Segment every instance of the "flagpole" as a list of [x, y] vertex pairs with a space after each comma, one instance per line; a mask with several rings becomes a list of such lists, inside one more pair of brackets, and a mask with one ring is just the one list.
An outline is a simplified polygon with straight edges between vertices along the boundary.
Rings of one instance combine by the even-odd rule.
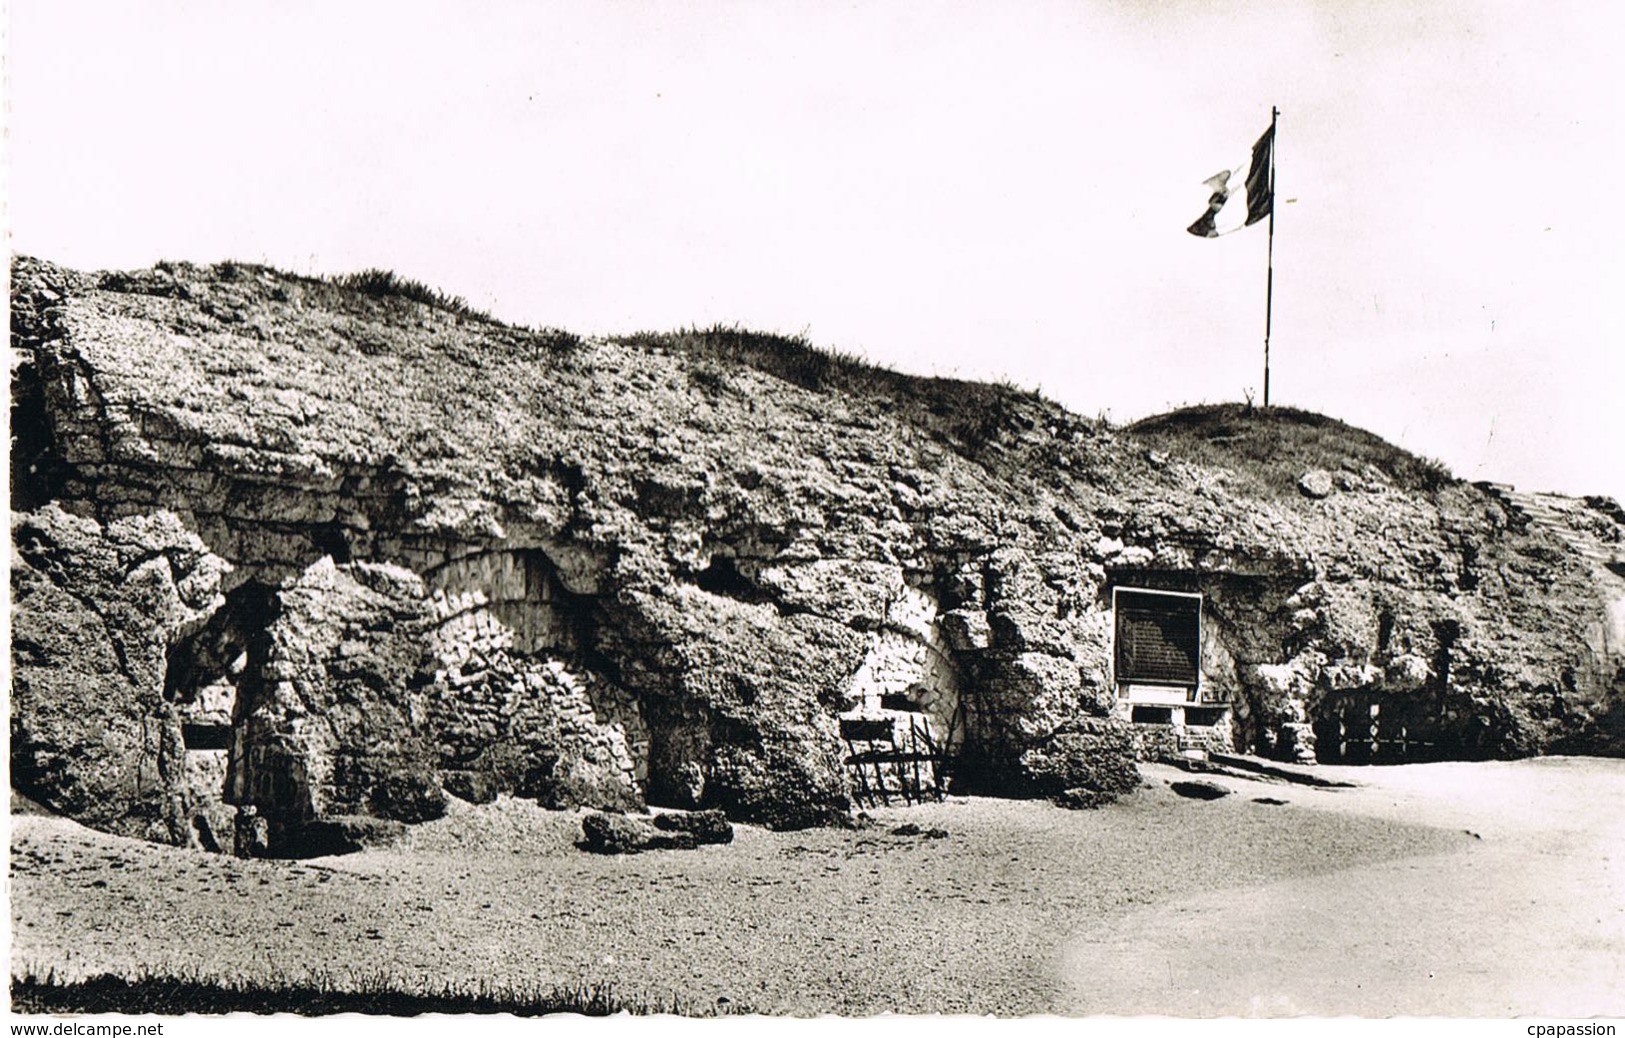
[[1266, 324], [1264, 340], [1264, 361], [1263, 406], [1267, 409], [1270, 401], [1269, 354], [1272, 308], [1273, 282], [1273, 238], [1274, 216], [1276, 207], [1275, 190], [1275, 165], [1274, 158], [1277, 143], [1276, 128], [1278, 109], [1272, 105], [1272, 113], [1269, 178], [1270, 206], [1267, 257], [1266, 310]]

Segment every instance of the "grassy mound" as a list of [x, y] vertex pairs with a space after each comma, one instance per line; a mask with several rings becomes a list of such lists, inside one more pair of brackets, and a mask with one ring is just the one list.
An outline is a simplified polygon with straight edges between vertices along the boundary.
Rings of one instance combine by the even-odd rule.
[[1395, 485], [1410, 490], [1435, 491], [1454, 479], [1442, 463], [1409, 453], [1371, 433], [1323, 415], [1290, 407], [1257, 408], [1243, 404], [1217, 404], [1191, 407], [1144, 419], [1127, 427], [1126, 433], [1148, 446], [1203, 466], [1232, 470], [1257, 487], [1277, 494], [1293, 492], [1299, 477], [1309, 469], [1343, 470], [1359, 475], [1373, 468]]

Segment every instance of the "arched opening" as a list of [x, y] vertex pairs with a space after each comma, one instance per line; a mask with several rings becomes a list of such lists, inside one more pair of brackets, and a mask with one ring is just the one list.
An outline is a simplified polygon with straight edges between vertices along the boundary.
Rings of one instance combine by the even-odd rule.
[[182, 748], [179, 782], [188, 820], [199, 845], [209, 849], [232, 846], [231, 826], [242, 767], [239, 722], [261, 692], [270, 639], [269, 629], [280, 609], [275, 589], [252, 580], [228, 592], [225, 602], [201, 629], [173, 643], [168, 650], [164, 695], [179, 716]]

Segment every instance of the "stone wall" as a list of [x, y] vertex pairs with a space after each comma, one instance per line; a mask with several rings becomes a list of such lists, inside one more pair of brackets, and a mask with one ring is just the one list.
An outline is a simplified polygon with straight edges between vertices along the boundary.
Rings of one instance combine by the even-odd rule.
[[288, 831], [343, 812], [425, 818], [444, 798], [519, 789], [546, 802], [724, 807], [735, 819], [792, 827], [845, 818], [852, 789], [839, 717], [920, 719], [956, 746], [960, 791], [1025, 796], [1132, 789], [1133, 731], [1112, 713], [1110, 583], [1182, 572], [1205, 597], [1203, 686], [1231, 703], [1236, 747], [1301, 758], [1328, 707], [1368, 693], [1435, 705], [1460, 753], [1625, 752], [1625, 661], [1619, 653], [1625, 513], [1591, 501], [1533, 499], [1372, 465], [1404, 454], [1370, 436], [1285, 410], [1232, 415], [1238, 427], [1319, 451], [1326, 477], [1271, 484], [1266, 460], [1187, 429], [1187, 455], [1013, 389], [845, 367], [794, 343], [724, 332], [584, 342], [240, 265], [88, 275], [21, 258], [13, 266], [13, 314], [16, 519], [13, 767], [22, 785], [92, 824], [180, 841], [219, 842], [220, 812], [239, 803]]
[[648, 796], [651, 803], [675, 807], [721, 807], [733, 817], [787, 829], [845, 819], [851, 803], [835, 714], [865, 651], [863, 636], [832, 618], [804, 612], [783, 616], [770, 605], [745, 602], [680, 583], [630, 591], [597, 630], [604, 655], [624, 662], [619, 679], [638, 692], [650, 738]]
[[[867, 632], [868, 648], [843, 697], [842, 731], [862, 731], [866, 738], [846, 741], [858, 760], [849, 762], [854, 788], [881, 800], [939, 789], [939, 762], [953, 759], [963, 740], [963, 720], [960, 715], [961, 677], [948, 643], [940, 630], [938, 602], [928, 589], [900, 581], [885, 608], [883, 627]], [[854, 727], [849, 721], [868, 722]]]
[[1132, 726], [1138, 758], [1144, 760], [1166, 761], [1177, 760], [1191, 751], [1208, 754], [1234, 752], [1230, 714], [1226, 711], [1215, 718], [1213, 724], [1192, 724], [1182, 717], [1176, 722], [1135, 722]]
[[578, 615], [585, 605], [565, 592], [556, 575], [555, 568], [542, 551], [507, 549], [460, 556], [423, 571], [423, 578], [432, 600], [438, 627], [447, 641], [456, 642], [466, 630], [488, 640], [500, 628], [504, 648], [526, 655], [544, 650], [573, 653], [581, 649], [579, 630], [585, 618]]
[[264, 664], [240, 684], [237, 703], [238, 753], [228, 785], [227, 800], [238, 805], [253, 805], [272, 825], [274, 842], [324, 817], [366, 814], [410, 823], [439, 816], [445, 805], [434, 767], [434, 738], [423, 695], [413, 689], [421, 665], [423, 637], [429, 622], [421, 581], [409, 571], [388, 564], [350, 563], [341, 566], [324, 557], [278, 588], [278, 610], [267, 631]]
[[458, 796], [484, 802], [503, 790], [537, 798], [546, 805], [637, 806], [648, 777], [649, 734], [638, 701], [611, 681], [572, 662], [579, 650], [585, 603], [565, 593], [545, 556], [539, 551], [487, 553], [454, 561], [431, 572], [433, 624], [427, 640], [433, 668], [427, 696], [447, 788]]
[[48, 505], [34, 512], [13, 516], [11, 748], [12, 784], [43, 803], [85, 823], [114, 832], [184, 844], [197, 840], [192, 818], [209, 812], [211, 798], [203, 799], [192, 776], [183, 741], [181, 711], [164, 697], [168, 647], [198, 630], [225, 601], [218, 589], [230, 566], [213, 554], [170, 513], [119, 519], [104, 525]]
[[229, 850], [237, 807], [250, 807], [269, 824], [273, 853], [296, 845], [301, 831], [320, 819], [363, 813], [413, 822], [440, 813], [442, 788], [477, 800], [508, 791], [563, 805], [638, 806], [650, 738], [635, 698], [561, 654], [571, 642], [545, 595], [528, 623], [522, 597], [550, 586], [539, 555], [485, 555], [428, 594], [415, 574], [385, 564], [316, 562], [274, 590], [252, 581], [218, 593], [227, 564], [212, 555], [169, 514], [118, 519], [108, 527], [49, 507], [17, 520], [14, 601], [13, 765], [19, 787], [64, 812], [118, 832]]

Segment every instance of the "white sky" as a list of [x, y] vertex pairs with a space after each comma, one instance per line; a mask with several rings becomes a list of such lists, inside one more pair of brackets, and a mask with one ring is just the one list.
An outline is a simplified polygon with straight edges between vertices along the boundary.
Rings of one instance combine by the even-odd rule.
[[1617, 64], [1625, 5], [1592, 3], [1208, 2], [1154, 0], [1072, 3], [260, 3], [11, 1], [8, 52], [8, 216], [14, 249], [82, 268], [146, 266], [158, 259], [261, 261], [311, 274], [384, 266], [458, 294], [506, 319], [599, 334], [722, 322], [810, 337], [908, 371], [1016, 380], [1083, 412], [1124, 421], [1190, 402], [1238, 400], [1260, 388], [1266, 231], [1261, 225], [1212, 241], [1183, 232], [1205, 207], [1204, 178], [1239, 161], [1280, 106], [1272, 399], [1357, 423], [1471, 477], [1625, 499], [1625, 322], [1620, 313], [1625, 116]]

